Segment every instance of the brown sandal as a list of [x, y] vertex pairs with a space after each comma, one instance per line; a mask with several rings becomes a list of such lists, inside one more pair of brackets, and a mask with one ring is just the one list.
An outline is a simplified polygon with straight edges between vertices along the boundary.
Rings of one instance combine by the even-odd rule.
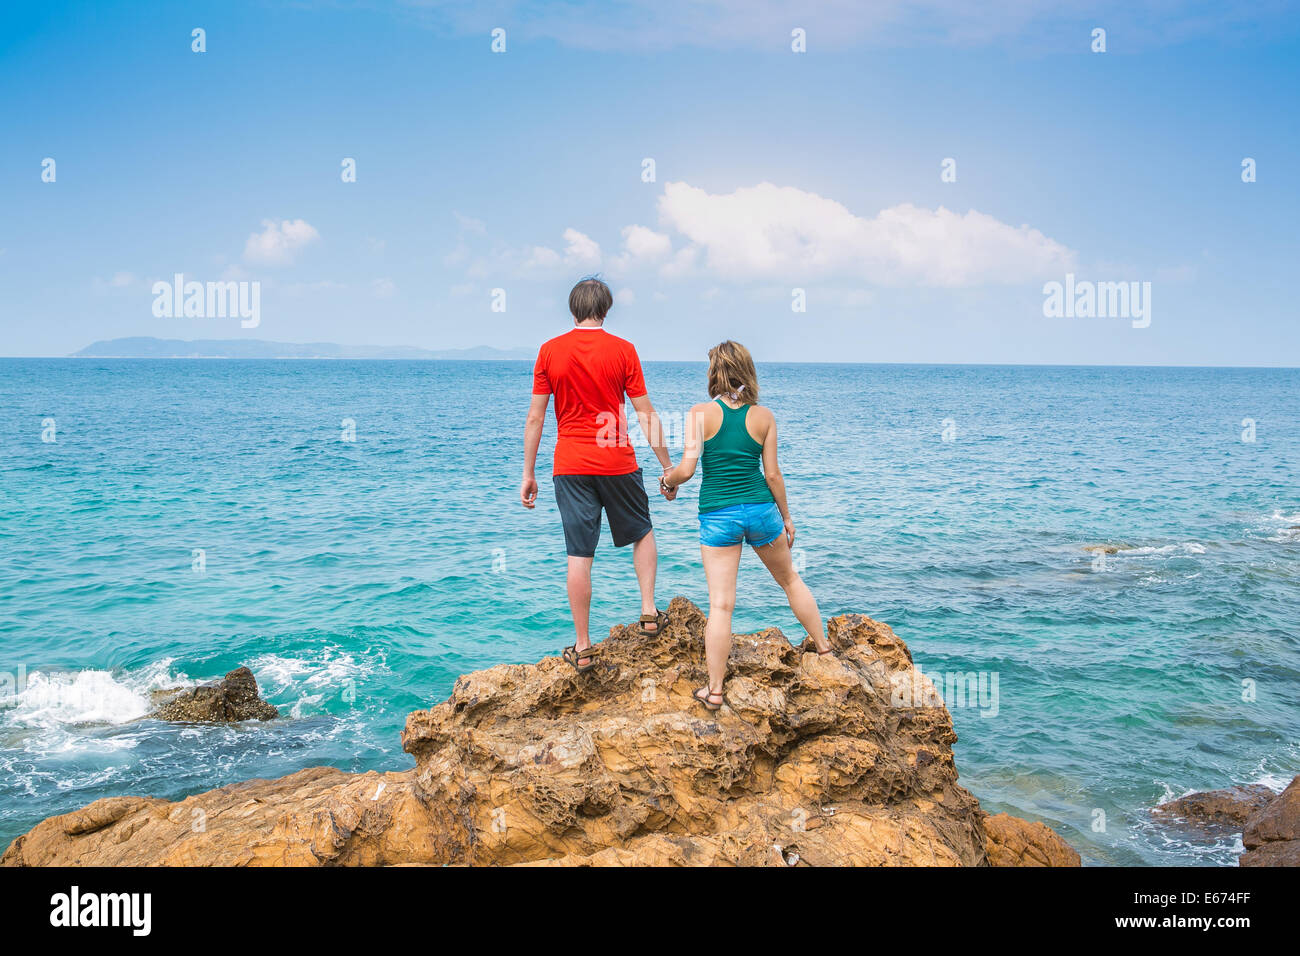
[[[725, 703], [725, 695], [721, 692], [711, 692], [706, 684], [694, 692], [692, 696], [698, 702], [707, 710], [711, 712], [715, 712], [721, 709], [722, 703], [714, 704], [710, 698], [717, 697], [722, 698]], [[701, 692], [704, 692], [705, 696], [701, 696]]]
[[[562, 654], [563, 660], [571, 665], [580, 674], [588, 671], [594, 667], [599, 650], [597, 646], [593, 645], [579, 651], [575, 644], [564, 648]], [[582, 665], [577, 662], [584, 659], [588, 660], [588, 664]]]
[[[653, 637], [661, 635], [669, 620], [667, 614], [662, 611], [657, 611], [651, 614], [644, 614], [639, 617], [639, 629], [642, 634], [649, 637]], [[648, 630], [646, 626], [650, 624], [655, 624], [655, 630]]]

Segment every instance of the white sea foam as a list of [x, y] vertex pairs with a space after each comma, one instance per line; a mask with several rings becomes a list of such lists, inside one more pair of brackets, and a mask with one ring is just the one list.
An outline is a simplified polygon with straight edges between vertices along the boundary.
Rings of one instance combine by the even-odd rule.
[[106, 670], [84, 670], [72, 672], [33, 672], [27, 676], [25, 684], [0, 713], [0, 721], [11, 727], [48, 727], [95, 724], [122, 724], [143, 716], [150, 710], [146, 688], [131, 685]]
[[1119, 549], [1115, 555], [1132, 556], [1160, 556], [1177, 554], [1190, 555], [1206, 554], [1206, 547], [1199, 542], [1189, 541], [1189, 542], [1170, 544], [1162, 546], [1143, 546]]
[[296, 697], [289, 705], [291, 717], [298, 718], [321, 712], [329, 700], [336, 700], [347, 692], [356, 693], [359, 686], [370, 677], [387, 669], [383, 654], [359, 656], [328, 645], [309, 657], [287, 656], [273, 653], [261, 655], [249, 662], [249, 666], [254, 672], [265, 697], [280, 699]]

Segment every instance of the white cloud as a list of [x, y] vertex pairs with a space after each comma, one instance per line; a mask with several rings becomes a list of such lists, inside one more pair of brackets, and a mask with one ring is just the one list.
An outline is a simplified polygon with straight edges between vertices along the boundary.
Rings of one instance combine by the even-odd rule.
[[623, 252], [613, 258], [610, 265], [613, 272], [622, 273], [634, 271], [643, 266], [661, 263], [672, 254], [672, 241], [668, 235], [656, 232], [648, 227], [634, 224], [624, 227], [621, 232], [623, 239]]
[[1074, 252], [1027, 225], [1015, 227], [973, 210], [963, 215], [941, 207], [932, 211], [905, 203], [883, 210], [870, 219], [857, 216], [840, 203], [803, 190], [764, 183], [725, 194], [712, 194], [682, 182], [668, 183], [659, 202], [660, 220], [690, 241], [663, 272], [681, 274], [695, 266], [693, 248], [703, 253], [703, 267], [712, 274], [733, 280], [782, 278], [805, 279], [839, 276], [884, 285], [964, 286], [1028, 281], [1073, 267]]
[[263, 231], [250, 235], [245, 245], [244, 258], [249, 263], [265, 265], [285, 265], [291, 263], [301, 249], [320, 238], [318, 231], [303, 219], [293, 220], [263, 220]]
[[[695, 278], [738, 283], [831, 281], [844, 290], [864, 285], [902, 287], [965, 287], [1032, 282], [1076, 268], [1074, 251], [1029, 225], [1013, 226], [975, 209], [961, 214], [942, 207], [927, 210], [905, 202], [869, 216], [859, 216], [837, 201], [810, 192], [766, 182], [717, 195], [683, 182], [669, 182], [657, 202], [661, 231], [637, 223], [622, 227], [620, 252], [606, 257], [597, 241], [572, 226], [562, 231], [563, 249], [543, 245], [519, 248], [495, 241], [490, 251], [477, 253], [462, 239], [443, 264], [464, 269], [464, 281], [484, 280], [490, 275], [514, 275], [534, 279], [593, 272], [601, 267], [620, 282], [653, 275], [670, 280]], [[864, 304], [865, 296], [841, 294], [844, 303]]]
[[529, 268], [549, 269], [558, 266], [562, 261], [561, 254], [548, 247], [537, 246], [533, 247], [525, 264]]
[[699, 252], [698, 246], [686, 246], [675, 253], [671, 260], [664, 264], [659, 271], [666, 278], [675, 278], [689, 275], [695, 271]]
[[655, 260], [667, 257], [673, 251], [670, 237], [665, 234], [657, 233], [646, 227], [638, 225], [629, 225], [622, 230], [624, 244], [628, 254], [639, 259]]
[[588, 236], [572, 228], [567, 228], [562, 236], [566, 242], [566, 247], [564, 259], [566, 265], [595, 266], [599, 265], [601, 258], [601, 252], [598, 244]]
[[482, 220], [472, 217], [464, 215], [457, 211], [453, 211], [453, 215], [461, 229], [474, 234], [481, 235], [485, 235], [487, 230], [486, 225]]
[[550, 247], [536, 246], [532, 248], [524, 264], [526, 269], [550, 270], [562, 266], [568, 269], [580, 268], [592, 269], [600, 265], [601, 251], [599, 245], [587, 235], [571, 227], [566, 228], [562, 236], [566, 244], [563, 255]]

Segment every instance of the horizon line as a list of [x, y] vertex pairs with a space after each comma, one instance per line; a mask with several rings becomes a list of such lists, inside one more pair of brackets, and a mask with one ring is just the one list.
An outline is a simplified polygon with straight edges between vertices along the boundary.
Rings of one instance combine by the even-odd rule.
[[[827, 360], [766, 361], [755, 359], [755, 365], [806, 365], [963, 367], [1012, 368], [1146, 369], [1237, 370], [1267, 370], [1300, 371], [1300, 366], [1274, 365], [1206, 365], [1170, 363], [1166, 364], [1128, 364], [1116, 363], [1094, 364], [1038, 362], [1034, 363], [1014, 362], [839, 361]], [[306, 357], [286, 356], [251, 357], [207, 356], [93, 356], [71, 355], [0, 355], [0, 361], [51, 360], [84, 362], [91, 361], [121, 361], [160, 362], [183, 361], [250, 362], [449, 362], [466, 363], [531, 364], [533, 359], [371, 357], [365, 358], [317, 356]], [[643, 364], [666, 363], [706, 365], [708, 361], [701, 359], [643, 359]], [[474, 346], [470, 348], [497, 348], [489, 346]]]

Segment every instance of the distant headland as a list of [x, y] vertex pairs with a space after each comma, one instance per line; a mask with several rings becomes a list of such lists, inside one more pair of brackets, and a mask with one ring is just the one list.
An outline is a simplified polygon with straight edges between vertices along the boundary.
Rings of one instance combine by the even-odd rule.
[[284, 343], [250, 339], [188, 341], [147, 337], [126, 337], [96, 342], [69, 356], [78, 358], [223, 359], [354, 359], [502, 361], [511, 360], [531, 360], [535, 354], [524, 349], [503, 349], [487, 346], [459, 349], [431, 350], [406, 346], [355, 346], [330, 343]]

